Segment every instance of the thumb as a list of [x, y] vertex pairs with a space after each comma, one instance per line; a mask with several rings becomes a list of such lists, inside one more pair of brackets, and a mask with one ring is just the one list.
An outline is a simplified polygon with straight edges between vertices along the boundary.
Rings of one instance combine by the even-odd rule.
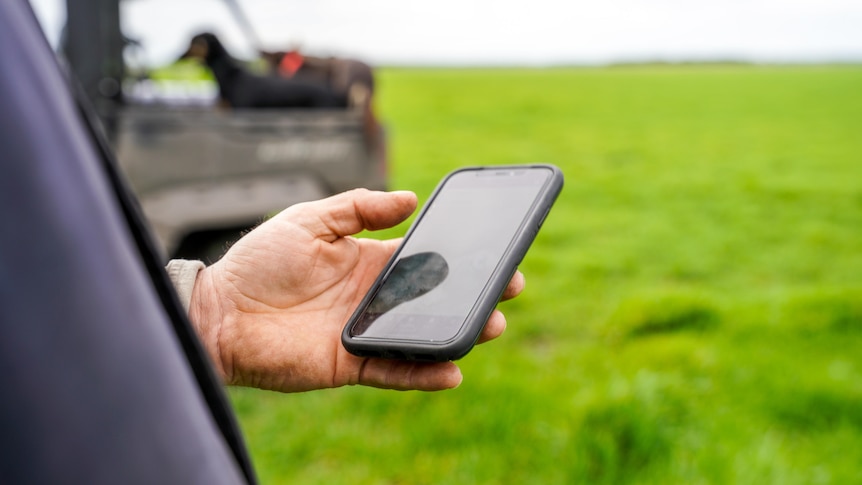
[[416, 195], [408, 191], [385, 192], [355, 189], [321, 200], [296, 205], [281, 213], [298, 222], [317, 236], [330, 241], [366, 230], [377, 230], [391, 227], [403, 221], [415, 210], [417, 203]]

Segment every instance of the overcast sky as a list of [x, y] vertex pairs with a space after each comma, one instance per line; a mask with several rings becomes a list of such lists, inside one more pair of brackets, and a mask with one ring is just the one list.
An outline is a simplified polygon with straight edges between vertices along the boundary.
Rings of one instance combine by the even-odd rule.
[[[723, 59], [788, 62], [862, 61], [862, 0], [728, 0], [708, 2], [693, 0], [618, 0], [586, 1], [538, 0], [437, 0], [433, 1], [385, 0], [238, 0], [265, 47], [275, 50], [298, 44], [308, 53], [355, 56], [377, 64], [458, 64], [462, 65], [519, 64], [523, 65], [588, 64], [625, 61]], [[150, 65], [164, 64], [182, 52], [193, 34], [206, 30], [218, 33], [235, 56], [248, 58], [254, 50], [223, 0], [125, 0], [122, 4], [123, 29], [128, 36], [140, 39], [144, 45], [143, 62]], [[63, 21], [65, 0], [31, 0], [48, 31], [56, 32]]]

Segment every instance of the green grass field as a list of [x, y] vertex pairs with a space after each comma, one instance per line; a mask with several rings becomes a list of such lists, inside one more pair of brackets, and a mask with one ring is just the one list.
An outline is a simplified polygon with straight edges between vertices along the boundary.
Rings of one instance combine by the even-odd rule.
[[[443, 174], [462, 165], [549, 162], [563, 168], [567, 185], [523, 264], [528, 287], [519, 299], [501, 304], [510, 324], [504, 337], [474, 350], [462, 363], [465, 382], [455, 391], [429, 394], [354, 388], [290, 395], [239, 389], [230, 391], [263, 482], [315, 484], [620, 484], [777, 484], [862, 483], [862, 67], [688, 66], [529, 70], [385, 70], [380, 73], [379, 110], [389, 127], [393, 188], [415, 190], [424, 201]], [[405, 225], [383, 235], [402, 235]]]

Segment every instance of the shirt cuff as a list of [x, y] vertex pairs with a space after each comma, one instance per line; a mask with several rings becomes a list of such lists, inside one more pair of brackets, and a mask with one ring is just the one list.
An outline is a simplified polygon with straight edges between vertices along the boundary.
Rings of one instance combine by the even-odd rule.
[[166, 267], [167, 273], [177, 292], [180, 300], [186, 312], [188, 313], [192, 296], [193, 289], [199, 272], [206, 267], [202, 261], [176, 259], [169, 261]]

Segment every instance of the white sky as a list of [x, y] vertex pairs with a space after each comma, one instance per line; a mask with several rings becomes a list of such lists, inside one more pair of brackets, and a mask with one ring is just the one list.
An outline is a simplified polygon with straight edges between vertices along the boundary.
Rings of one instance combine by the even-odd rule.
[[[693, 0], [617, 0], [589, 1], [537, 0], [413, 0], [239, 0], [265, 47], [279, 50], [298, 43], [307, 53], [353, 56], [378, 64], [507, 64], [540, 65], [575, 63], [586, 64], [641, 60], [727, 59], [788, 62], [862, 61], [862, 0], [728, 0], [708, 2]], [[143, 62], [150, 65], [169, 62], [183, 51], [192, 35], [205, 30], [217, 32], [234, 55], [247, 58], [253, 51], [223, 0], [125, 0], [122, 5], [123, 28], [128, 36], [142, 40], [145, 47]], [[31, 0], [48, 31], [57, 32], [62, 22], [65, 0]]]

